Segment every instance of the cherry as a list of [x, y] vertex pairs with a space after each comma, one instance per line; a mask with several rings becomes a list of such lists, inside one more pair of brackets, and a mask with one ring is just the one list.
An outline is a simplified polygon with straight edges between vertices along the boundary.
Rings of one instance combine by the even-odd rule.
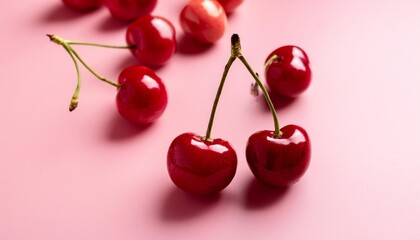
[[217, 0], [223, 7], [226, 13], [230, 13], [234, 11], [241, 3], [242, 5], [243, 0]]
[[162, 81], [154, 72], [154, 71], [146, 67], [137, 65], [133, 66], [130, 66], [124, 69], [120, 74], [118, 80], [120, 84], [116, 99], [118, 111], [124, 118], [136, 124], [148, 124], [157, 120], [163, 113], [167, 105], [167, 94], [166, 89]]
[[76, 10], [84, 11], [85, 10], [90, 10], [99, 7], [101, 4], [101, 0], [62, 0], [65, 5], [70, 8]]
[[199, 136], [193, 133], [183, 133], [173, 140], [169, 148], [167, 158], [167, 164], [169, 175], [174, 184], [184, 191], [195, 194], [202, 195], [208, 195], [218, 193], [229, 185], [235, 175], [237, 166], [237, 156], [234, 150], [228, 142], [221, 139], [214, 139], [211, 141], [206, 140]]
[[136, 19], [141, 16], [149, 14], [154, 10], [157, 4], [157, 0], [103, 0], [103, 3], [108, 9], [113, 16], [121, 20], [127, 21], [131, 21]]
[[170, 59], [175, 52], [176, 46], [175, 28], [168, 20], [162, 17], [147, 15], [137, 19], [137, 20], [131, 23], [127, 29], [126, 34], [126, 41], [128, 45], [136, 47], [130, 49], [133, 55], [141, 62], [149, 66], [157, 66], [162, 65]]
[[206, 133], [204, 137], [199, 136], [193, 133], [184, 133], [175, 138], [170, 145], [167, 156], [167, 166], [169, 175], [174, 184], [184, 191], [195, 194], [204, 195], [215, 194], [227, 187], [232, 180], [236, 172], [237, 164], [237, 156], [235, 151], [227, 141], [220, 139], [215, 139], [211, 138], [211, 132], [217, 107], [227, 75], [232, 64], [240, 52], [232, 46], [231, 55], [224, 69], [215, 98], [210, 116]]
[[296, 46], [283, 46], [275, 50], [267, 57], [265, 65], [265, 76], [268, 87], [272, 90], [273, 93], [286, 97], [295, 97], [302, 93], [309, 87], [311, 80], [311, 71], [307, 54], [300, 48]]
[[180, 24], [186, 35], [201, 42], [206, 43], [213, 43], [220, 39], [223, 35], [226, 29], [227, 19], [225, 11], [220, 3], [215, 0], [191, 0], [182, 10], [180, 14]]
[[266, 130], [255, 133], [249, 137], [246, 149], [246, 157], [249, 167], [256, 178], [265, 184], [276, 187], [283, 187], [288, 186], [298, 181], [306, 171], [309, 165], [311, 152], [311, 147], [308, 135], [304, 129], [295, 125], [288, 125], [280, 129], [283, 134], [279, 137], [275, 137], [273, 131]]
[[79, 94], [81, 86], [81, 80], [78, 62], [82, 63], [82, 65], [100, 80], [117, 87], [117, 95], [116, 99], [118, 111], [122, 117], [134, 123], [142, 125], [152, 123], [162, 115], [167, 105], [167, 93], [164, 85], [160, 78], [156, 75], [154, 71], [144, 66], [131, 66], [124, 69], [119, 76], [118, 83], [107, 79], [96, 72], [82, 59], [71, 45], [84, 45], [117, 48], [125, 48], [121, 47], [81, 42], [69, 41], [55, 35], [47, 35], [52, 42], [62, 46], [69, 54], [75, 66], [77, 74], [77, 85], [70, 102], [69, 111], [75, 110], [79, 102]]

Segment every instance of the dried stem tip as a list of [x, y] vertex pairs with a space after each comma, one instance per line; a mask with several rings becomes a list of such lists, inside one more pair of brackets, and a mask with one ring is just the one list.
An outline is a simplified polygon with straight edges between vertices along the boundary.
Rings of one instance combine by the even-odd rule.
[[78, 98], [74, 97], [72, 97], [69, 107], [69, 111], [71, 112], [76, 109], [76, 108], [78, 105]]
[[240, 39], [238, 34], [233, 34], [231, 37], [231, 56], [234, 57], [238, 57], [242, 56], [241, 49]]
[[51, 41], [59, 45], [64, 45], [62, 44], [66, 41], [64, 39], [56, 35], [52, 34], [45, 34], [49, 37], [50, 41]]

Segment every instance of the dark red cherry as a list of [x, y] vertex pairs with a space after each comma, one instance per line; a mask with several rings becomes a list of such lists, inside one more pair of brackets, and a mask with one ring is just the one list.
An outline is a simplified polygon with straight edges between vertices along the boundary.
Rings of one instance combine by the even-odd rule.
[[103, 4], [107, 7], [112, 15], [117, 18], [126, 21], [131, 21], [136, 19], [141, 16], [149, 14], [154, 10], [157, 4], [157, 0], [103, 0]]
[[65, 5], [75, 10], [81, 10], [79, 11], [90, 10], [99, 7], [101, 4], [101, 0], [62, 0]]
[[304, 174], [309, 166], [311, 151], [310, 141], [308, 135], [304, 129], [295, 125], [287, 125], [281, 129], [282, 133], [281, 137], [277, 138], [273, 136], [273, 131], [266, 130], [255, 133], [248, 139], [246, 150], [246, 156], [249, 167], [256, 178], [265, 184], [276, 187], [282, 187], [290, 185], [298, 181]]
[[296, 46], [284, 46], [275, 50], [267, 57], [266, 61], [265, 76], [268, 87], [272, 90], [273, 93], [286, 97], [296, 97], [309, 87], [311, 80], [311, 70], [307, 54], [300, 48]]
[[121, 116], [134, 123], [142, 125], [151, 123], [157, 120], [163, 113], [167, 105], [167, 94], [165, 86], [159, 77], [149, 68], [142, 66], [131, 66], [126, 68], [120, 73], [118, 81], [120, 85], [117, 92], [116, 101], [118, 110]]
[[217, 0], [223, 7], [226, 13], [230, 13], [234, 11], [243, 1], [244, 0]]
[[237, 157], [236, 153], [229, 143], [221, 139], [214, 139], [210, 142], [193, 133], [184, 133], [174, 139], [169, 148], [167, 156], [167, 166], [170, 178], [179, 188], [187, 192], [200, 195], [208, 195], [217, 193], [227, 187], [232, 180], [236, 172], [237, 166]]
[[215, 0], [192, 0], [182, 9], [180, 16], [180, 23], [182, 28], [186, 35], [201, 42], [208, 43], [213, 43], [220, 39], [223, 35], [225, 31], [227, 22], [226, 14], [221, 4]]
[[128, 45], [136, 47], [134, 49], [130, 49], [133, 55], [142, 63], [149, 66], [159, 66], [164, 64], [174, 55], [176, 48], [176, 38], [175, 29], [171, 22], [162, 17], [148, 15], [141, 17], [129, 25], [126, 32], [126, 41]]

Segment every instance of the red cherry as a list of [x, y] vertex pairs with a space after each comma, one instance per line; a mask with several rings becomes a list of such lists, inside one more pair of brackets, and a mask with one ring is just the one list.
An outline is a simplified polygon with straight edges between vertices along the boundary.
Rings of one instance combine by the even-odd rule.
[[215, 0], [192, 0], [182, 9], [180, 16], [180, 22], [181, 26], [185, 33], [187, 35], [201, 42], [208, 43], [213, 43], [220, 39], [223, 35], [225, 31], [227, 23], [226, 15], [222, 5]]
[[158, 0], [103, 0], [103, 4], [107, 7], [112, 15], [117, 18], [126, 21], [131, 21], [136, 19], [141, 16], [149, 14], [155, 9]]
[[101, 4], [101, 0], [62, 0], [63, 2], [66, 6], [75, 10], [82, 10], [80, 11], [89, 10], [99, 7]]
[[118, 81], [120, 84], [116, 98], [117, 107], [120, 114], [126, 119], [134, 123], [142, 125], [151, 123], [158, 119], [163, 113], [167, 105], [167, 93], [164, 85], [160, 78], [149, 68], [142, 66], [131, 66], [126, 68], [120, 73]]
[[286, 97], [296, 97], [309, 87], [311, 80], [311, 71], [307, 54], [300, 48], [296, 46], [283, 46], [273, 51], [266, 59], [265, 76], [268, 87], [276, 94]]
[[217, 0], [223, 7], [226, 13], [230, 13], [234, 11], [243, 1], [244, 0]]
[[133, 55], [141, 62], [149, 66], [157, 66], [162, 65], [170, 59], [176, 50], [176, 39], [174, 26], [166, 18], [155, 16], [147, 15], [137, 19], [137, 20], [130, 24], [126, 32], [126, 41], [128, 45], [137, 47], [133, 49], [130, 49]]
[[246, 151], [246, 156], [248, 164], [254, 176], [262, 182], [270, 186], [281, 187], [290, 185], [298, 181], [307, 170], [310, 160], [311, 150], [310, 141], [308, 135], [304, 129], [295, 125], [289, 125], [281, 128], [282, 134], [279, 138], [273, 137], [273, 131], [264, 130], [253, 134], [248, 140]]
[[221, 139], [213, 139], [213, 141], [204, 140], [198, 135], [191, 133], [184, 133], [174, 139], [169, 148], [167, 156], [167, 164], [169, 175], [174, 184], [184, 191], [195, 194], [204, 195], [208, 195], [217, 193], [227, 187], [232, 180], [236, 172], [237, 164], [237, 156], [234, 150], [228, 142]]

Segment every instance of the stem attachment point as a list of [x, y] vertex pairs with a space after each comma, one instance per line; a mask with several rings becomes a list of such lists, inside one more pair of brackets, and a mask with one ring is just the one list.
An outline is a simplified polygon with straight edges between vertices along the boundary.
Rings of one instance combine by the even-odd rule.
[[240, 39], [238, 34], [233, 34], [231, 37], [231, 56], [237, 58], [241, 56], [242, 56], [241, 48]]

